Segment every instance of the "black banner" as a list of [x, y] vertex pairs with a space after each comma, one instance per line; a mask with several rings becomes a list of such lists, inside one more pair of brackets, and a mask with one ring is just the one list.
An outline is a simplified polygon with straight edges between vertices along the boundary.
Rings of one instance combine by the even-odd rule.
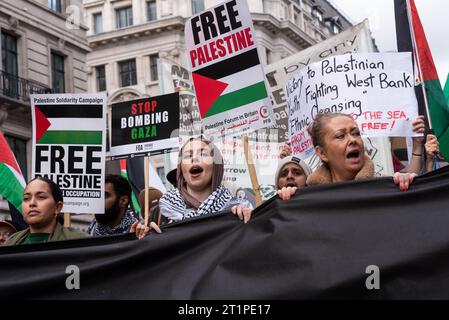
[[[270, 200], [255, 211], [253, 219], [245, 225], [230, 213], [204, 217], [164, 227], [162, 234], [151, 234], [142, 240], [135, 240], [133, 234], [111, 237], [0, 248], [0, 299], [51, 298], [90, 299], [300, 299], [356, 298], [360, 299], [449, 298], [449, 196], [449, 166], [440, 170], [418, 178], [408, 191], [402, 191], [388, 178], [303, 188], [291, 201]], [[78, 268], [79, 289], [70, 289], [72, 277]]]

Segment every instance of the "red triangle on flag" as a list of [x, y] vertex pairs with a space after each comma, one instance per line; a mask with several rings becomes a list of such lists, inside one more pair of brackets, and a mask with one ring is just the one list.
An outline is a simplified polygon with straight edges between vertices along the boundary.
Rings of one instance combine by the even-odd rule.
[[36, 143], [40, 140], [43, 135], [48, 129], [51, 125], [51, 124], [44, 114], [43, 114], [37, 106], [35, 106], [35, 110], [36, 130]]
[[18, 172], [16, 173], [22, 174], [19, 166], [8, 144], [1, 131], [0, 132], [0, 163], [4, 163], [8, 165]]
[[204, 116], [213, 105], [218, 98], [221, 94], [228, 86], [228, 84], [217, 80], [213, 79], [194, 73], [192, 73], [195, 88], [196, 96], [201, 116], [203, 118]]

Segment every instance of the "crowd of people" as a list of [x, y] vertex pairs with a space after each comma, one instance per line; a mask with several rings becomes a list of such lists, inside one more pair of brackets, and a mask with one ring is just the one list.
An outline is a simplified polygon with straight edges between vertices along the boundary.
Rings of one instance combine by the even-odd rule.
[[[210, 141], [203, 136], [190, 138], [179, 151], [179, 157], [177, 169], [169, 173], [170, 179], [175, 187], [164, 194], [153, 188], [148, 189], [149, 201], [150, 223], [146, 226], [140, 215], [132, 209], [131, 200], [132, 189], [129, 183], [124, 177], [117, 175], [108, 175], [105, 179], [105, 214], [96, 214], [86, 233], [62, 225], [60, 216], [63, 206], [62, 190], [52, 181], [41, 177], [31, 180], [25, 187], [22, 204], [23, 217], [28, 226], [25, 230], [17, 231], [11, 223], [0, 221], [0, 244], [9, 245], [29, 244], [89, 237], [95, 237], [129, 233], [134, 233], [139, 240], [153, 230], [157, 233], [162, 233], [161, 225], [167, 224], [205, 215], [231, 213], [247, 224], [250, 221], [254, 207], [241, 192], [235, 196], [223, 185], [224, 163], [220, 150]], [[364, 144], [357, 124], [351, 116], [338, 113], [320, 113], [309, 128], [316, 154], [321, 159], [321, 165], [313, 171], [302, 159], [291, 155], [290, 145], [286, 143], [280, 155], [280, 160], [274, 176], [278, 197], [285, 201], [290, 200], [299, 188], [304, 188], [310, 186], [374, 178], [374, 164], [366, 154]], [[393, 182], [399, 186], [400, 190], [408, 190], [414, 179], [418, 174], [436, 169], [441, 158], [437, 138], [431, 134], [414, 138], [412, 157], [406, 172], [396, 172], [393, 176]], [[414, 132], [424, 133], [424, 117], [419, 117], [413, 124]], [[144, 189], [139, 196], [140, 205], [144, 208]]]

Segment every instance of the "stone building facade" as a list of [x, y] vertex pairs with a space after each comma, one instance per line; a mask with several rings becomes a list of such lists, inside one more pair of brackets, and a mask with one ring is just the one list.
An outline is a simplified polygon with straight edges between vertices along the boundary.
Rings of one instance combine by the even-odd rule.
[[[31, 130], [30, 93], [69, 92], [79, 93], [88, 91], [86, 57], [90, 49], [86, 38], [87, 26], [80, 24], [75, 25], [69, 21], [82, 21], [76, 18], [82, 17], [82, 0], [0, 0], [1, 61], [0, 66], [0, 128], [13, 150], [26, 179], [31, 174]], [[8, 205], [5, 201], [0, 200], [0, 219], [7, 218]]]

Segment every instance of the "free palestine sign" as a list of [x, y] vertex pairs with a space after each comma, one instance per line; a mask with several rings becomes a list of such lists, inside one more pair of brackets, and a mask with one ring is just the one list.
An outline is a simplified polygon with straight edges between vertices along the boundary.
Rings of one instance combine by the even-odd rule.
[[61, 188], [64, 199], [64, 211], [72, 213], [104, 213], [104, 184], [106, 141], [106, 103], [107, 99], [105, 94], [50, 94], [46, 95], [32, 95], [31, 100], [33, 131], [33, 148], [32, 177], [42, 176], [54, 181]]
[[261, 65], [257, 49], [255, 33], [248, 7], [244, 0], [232, 0], [200, 13], [188, 20], [185, 31], [186, 41], [195, 89], [204, 130], [210, 134], [237, 133], [242, 133], [270, 126], [274, 124], [271, 118], [273, 112], [270, 99], [265, 84], [265, 74]]

